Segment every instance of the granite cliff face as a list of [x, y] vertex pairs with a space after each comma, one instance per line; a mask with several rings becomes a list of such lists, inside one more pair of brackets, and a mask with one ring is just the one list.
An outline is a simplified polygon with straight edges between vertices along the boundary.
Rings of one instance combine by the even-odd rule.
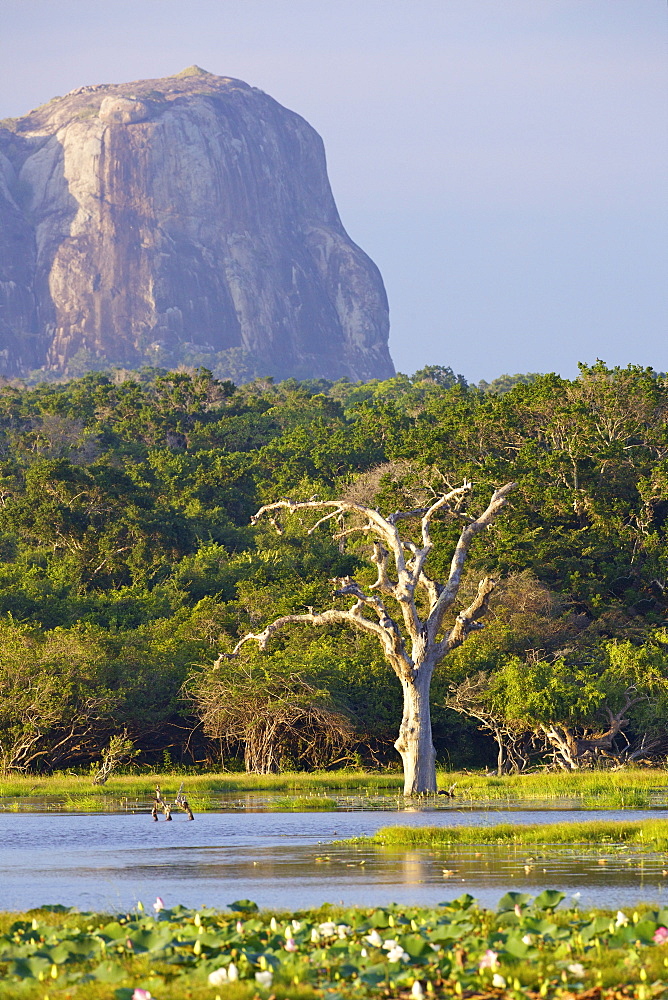
[[327, 179], [323, 145], [317, 133], [301, 118], [260, 91], [234, 79], [218, 77], [194, 67], [177, 76], [128, 84], [82, 87], [20, 118], [0, 122], [0, 372], [18, 375], [39, 367], [68, 372], [74, 358], [130, 366], [153, 360], [165, 365], [193, 357], [201, 361], [229, 354], [257, 359], [267, 374], [362, 379], [391, 376], [394, 370], [388, 351], [388, 307], [382, 280], [374, 263], [346, 236]]

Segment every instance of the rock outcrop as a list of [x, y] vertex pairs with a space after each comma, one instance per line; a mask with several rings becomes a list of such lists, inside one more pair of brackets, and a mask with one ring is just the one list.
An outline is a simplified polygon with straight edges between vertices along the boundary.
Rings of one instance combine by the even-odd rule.
[[347, 237], [329, 187], [322, 141], [306, 121], [254, 87], [195, 68], [173, 77], [125, 84], [82, 87], [19, 118], [0, 122], [0, 372], [11, 376], [42, 367], [65, 373], [86, 362], [134, 366], [147, 363], [172, 364], [192, 358], [201, 363], [226, 357], [252, 358], [265, 375], [362, 379], [393, 375], [388, 348], [388, 307], [382, 280], [374, 263]]

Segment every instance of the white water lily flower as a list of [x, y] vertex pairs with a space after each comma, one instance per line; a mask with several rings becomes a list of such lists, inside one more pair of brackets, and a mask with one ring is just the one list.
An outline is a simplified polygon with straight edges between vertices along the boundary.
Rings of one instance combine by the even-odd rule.
[[390, 963], [402, 961], [409, 961], [409, 955], [403, 950], [402, 946], [397, 944], [388, 953], [387, 958]]
[[380, 948], [382, 946], [383, 942], [381, 937], [376, 929], [374, 929], [362, 939], [367, 942], [374, 947]]
[[623, 911], [619, 910], [616, 916], [616, 927], [628, 926], [629, 921], [628, 917], [625, 915]]
[[492, 986], [498, 988], [505, 988], [507, 984], [506, 980], [503, 976], [498, 973], [494, 973], [492, 980]]
[[319, 924], [318, 929], [320, 933], [324, 936], [333, 936], [336, 932], [337, 927], [335, 923], [331, 921], [326, 921]]
[[263, 987], [268, 989], [271, 987], [273, 979], [273, 973], [269, 970], [266, 970], [255, 973], [255, 979], [259, 985]]
[[237, 981], [239, 977], [239, 975], [237, 967], [232, 961], [227, 968], [228, 982]]
[[530, 934], [525, 934], [522, 938], [522, 942], [526, 945], [531, 945], [532, 941], [532, 938]]
[[419, 980], [415, 980], [412, 986], [411, 991], [411, 996], [419, 1000], [424, 997], [424, 992], [421, 984]]
[[211, 972], [208, 976], [208, 983], [212, 986], [219, 986], [228, 982], [228, 972], [225, 967], [221, 967]]
[[276, 932], [278, 929], [278, 925], [276, 920], [275, 917], [272, 917], [270, 923], [270, 928], [272, 932]]
[[237, 933], [243, 933], [243, 924], [239, 919], [236, 923], [236, 929]]
[[567, 966], [567, 971], [572, 975], [578, 979], [582, 979], [585, 974], [584, 966], [580, 963], [573, 963]]
[[397, 947], [397, 943], [395, 939], [386, 939], [382, 944], [382, 948], [389, 951], [396, 947]]
[[298, 920], [294, 919], [291, 921], [294, 932], [298, 932], [301, 928], [301, 924]]
[[317, 928], [313, 927], [311, 931], [311, 935], [310, 937], [311, 943], [318, 943], [320, 939], [320, 935]]
[[338, 924], [336, 930], [337, 928], [338, 935], [340, 939], [345, 939], [350, 931], [352, 929], [348, 925], [342, 924]]
[[367, 948], [362, 948], [360, 953], [362, 957], [368, 957], [368, 953], [366, 949]]

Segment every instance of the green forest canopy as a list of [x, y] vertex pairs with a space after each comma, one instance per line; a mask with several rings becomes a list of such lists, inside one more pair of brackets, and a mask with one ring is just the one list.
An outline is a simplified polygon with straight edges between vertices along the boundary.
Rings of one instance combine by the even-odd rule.
[[[483, 505], [494, 486], [515, 479], [519, 485], [505, 514], [477, 543], [469, 558], [470, 590], [485, 572], [501, 577], [486, 627], [444, 663], [433, 688], [435, 742], [441, 761], [461, 766], [494, 761], [494, 726], [501, 727], [511, 763], [513, 746], [527, 762], [556, 752], [535, 742], [543, 725], [578, 734], [602, 732], [634, 693], [626, 734], [644, 751], [663, 754], [668, 667], [666, 522], [668, 518], [668, 381], [648, 368], [610, 369], [598, 361], [572, 381], [551, 375], [506, 376], [477, 388], [440, 366], [370, 384], [257, 380], [238, 387], [203, 370], [91, 373], [67, 383], [0, 387], [0, 767], [44, 769], [93, 763], [113, 734], [127, 730], [141, 752], [139, 761], [241, 766], [250, 728], [268, 712], [283, 720], [272, 749], [273, 766], [330, 766], [337, 761], [391, 762], [402, 694], [371, 640], [337, 629], [288, 632], [264, 655], [248, 649], [233, 672], [218, 655], [274, 616], [331, 605], [331, 578], [362, 570], [356, 542], [334, 543], [325, 531], [309, 537], [295, 523], [278, 536], [269, 525], [249, 526], [256, 508], [281, 497], [351, 497], [390, 513], [445, 482], [474, 481], [474, 504]], [[452, 526], [438, 525], [430, 575], [442, 577], [451, 553]], [[475, 680], [476, 713], [456, 713], [446, 704], [467, 678]], [[481, 733], [481, 710], [493, 721]]]

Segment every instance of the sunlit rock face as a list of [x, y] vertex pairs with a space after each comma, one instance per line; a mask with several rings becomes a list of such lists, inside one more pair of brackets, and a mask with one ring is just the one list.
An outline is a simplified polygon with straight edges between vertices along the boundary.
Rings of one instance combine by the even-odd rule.
[[362, 379], [390, 377], [394, 371], [388, 351], [388, 307], [381, 276], [370, 258], [350, 240], [342, 225], [329, 187], [322, 141], [304, 119], [244, 82], [212, 75], [194, 67], [177, 76], [128, 84], [82, 87], [20, 118], [0, 122], [0, 372], [18, 374], [41, 367], [65, 372], [75, 355], [132, 367], [158, 356], [163, 364], [234, 349], [260, 359], [268, 375]]

